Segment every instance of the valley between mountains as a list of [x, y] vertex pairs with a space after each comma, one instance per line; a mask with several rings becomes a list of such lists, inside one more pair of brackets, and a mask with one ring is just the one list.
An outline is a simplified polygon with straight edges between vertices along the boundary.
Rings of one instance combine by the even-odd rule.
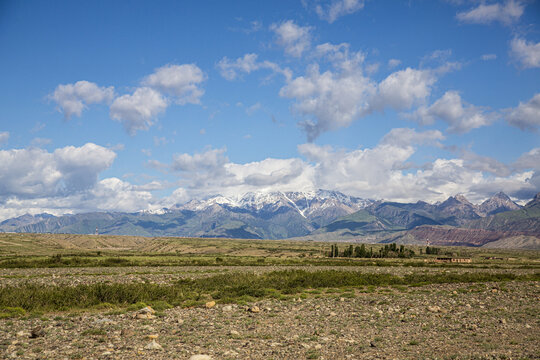
[[248, 193], [236, 198], [218, 196], [203, 200], [196, 200], [151, 212], [143, 211], [134, 213], [100, 212], [55, 216], [49, 214], [25, 215], [0, 222], [0, 232], [95, 234], [149, 236], [169, 236], [256, 239], [297, 239], [323, 241], [349, 241], [373, 243], [424, 244], [439, 245], [536, 249], [540, 249], [540, 193], [524, 206], [518, 205], [502, 192], [479, 204], [472, 204], [462, 195], [453, 196], [443, 202], [432, 204], [421, 201], [414, 203], [401, 203], [357, 198], [336, 191], [319, 190], [310, 192], [292, 192]]

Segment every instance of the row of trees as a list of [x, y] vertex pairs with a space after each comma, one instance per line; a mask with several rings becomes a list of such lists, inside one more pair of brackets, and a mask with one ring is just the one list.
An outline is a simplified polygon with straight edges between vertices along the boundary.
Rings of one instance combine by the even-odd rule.
[[336, 257], [363, 258], [409, 258], [414, 256], [415, 252], [410, 249], [406, 249], [404, 245], [400, 245], [398, 249], [397, 244], [393, 243], [380, 248], [378, 251], [374, 252], [372, 247], [370, 247], [369, 252], [366, 248], [364, 243], [359, 246], [353, 247], [353, 245], [350, 245], [341, 252], [340, 253], [339, 249], [337, 245], [332, 245], [330, 250], [329, 257], [336, 258]]

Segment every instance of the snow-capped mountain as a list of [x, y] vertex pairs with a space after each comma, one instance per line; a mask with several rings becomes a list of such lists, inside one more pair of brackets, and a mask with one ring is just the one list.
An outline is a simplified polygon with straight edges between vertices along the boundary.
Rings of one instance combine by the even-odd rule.
[[235, 197], [215, 196], [202, 200], [195, 200], [168, 208], [141, 211], [136, 213], [101, 212], [61, 216], [18, 222], [11, 221], [0, 227], [0, 231], [33, 232], [57, 232], [92, 234], [98, 229], [99, 234], [111, 234], [157, 236], [235, 237], [242, 238], [262, 238], [275, 239], [307, 235], [337, 218], [357, 211], [372, 203], [372, 201], [353, 197], [334, 191], [318, 190], [306, 192], [251, 192]]
[[180, 211], [184, 210], [195, 211], [203, 211], [216, 205], [232, 211], [247, 211], [259, 214], [262, 213], [271, 213], [279, 211], [284, 208], [294, 210], [304, 218], [316, 221], [318, 223], [332, 220], [338, 217], [352, 213], [370, 205], [373, 201], [350, 196], [344, 194], [336, 191], [320, 190], [315, 191], [297, 192], [249, 192], [237, 197], [214, 196], [205, 200], [193, 200], [185, 204], [175, 206], [172, 210]]

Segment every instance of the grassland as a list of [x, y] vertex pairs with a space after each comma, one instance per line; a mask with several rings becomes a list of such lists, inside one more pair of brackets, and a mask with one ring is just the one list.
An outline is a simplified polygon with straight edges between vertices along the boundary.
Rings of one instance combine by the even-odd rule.
[[[331, 243], [278, 241], [32, 234], [0, 234], [0, 352], [7, 358], [157, 358], [187, 358], [194, 353], [206, 353], [217, 359], [264, 359], [307, 358], [311, 359], [384, 358], [534, 358], [540, 357], [539, 340], [540, 252], [470, 248], [442, 248], [444, 256], [471, 258], [471, 263], [436, 263], [434, 255], [420, 255], [420, 247], [410, 247], [417, 255], [410, 259], [365, 259], [327, 258]], [[157, 310], [156, 318], [143, 320], [132, 318], [146, 304]], [[150, 334], [157, 335], [163, 350], [152, 351], [144, 348]], [[44, 330], [41, 336], [30, 338], [36, 327]], [[380, 245], [367, 245], [377, 252]]]

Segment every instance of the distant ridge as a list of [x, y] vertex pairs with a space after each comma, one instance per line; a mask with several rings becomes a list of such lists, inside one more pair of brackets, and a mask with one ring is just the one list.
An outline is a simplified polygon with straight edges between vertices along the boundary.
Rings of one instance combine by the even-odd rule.
[[484, 246], [489, 243], [503, 244], [506, 248], [512, 245], [507, 239], [515, 238], [520, 247], [534, 246], [540, 237], [540, 194], [536, 195], [526, 206], [520, 207], [501, 191], [479, 205], [475, 205], [459, 194], [437, 204], [431, 204], [421, 201], [414, 203], [403, 203], [368, 200], [346, 195], [337, 191], [317, 190], [308, 192], [250, 192], [237, 197], [214, 196], [204, 200], [196, 200], [155, 211], [143, 211], [135, 213], [99, 212], [59, 216], [47, 214], [21, 216], [0, 222], [0, 232], [27, 232], [93, 234], [98, 227], [100, 234], [152, 236], [177, 236], [270, 239], [301, 238], [311, 238], [319, 240], [351, 240], [365, 242], [431, 243], [442, 245]]

